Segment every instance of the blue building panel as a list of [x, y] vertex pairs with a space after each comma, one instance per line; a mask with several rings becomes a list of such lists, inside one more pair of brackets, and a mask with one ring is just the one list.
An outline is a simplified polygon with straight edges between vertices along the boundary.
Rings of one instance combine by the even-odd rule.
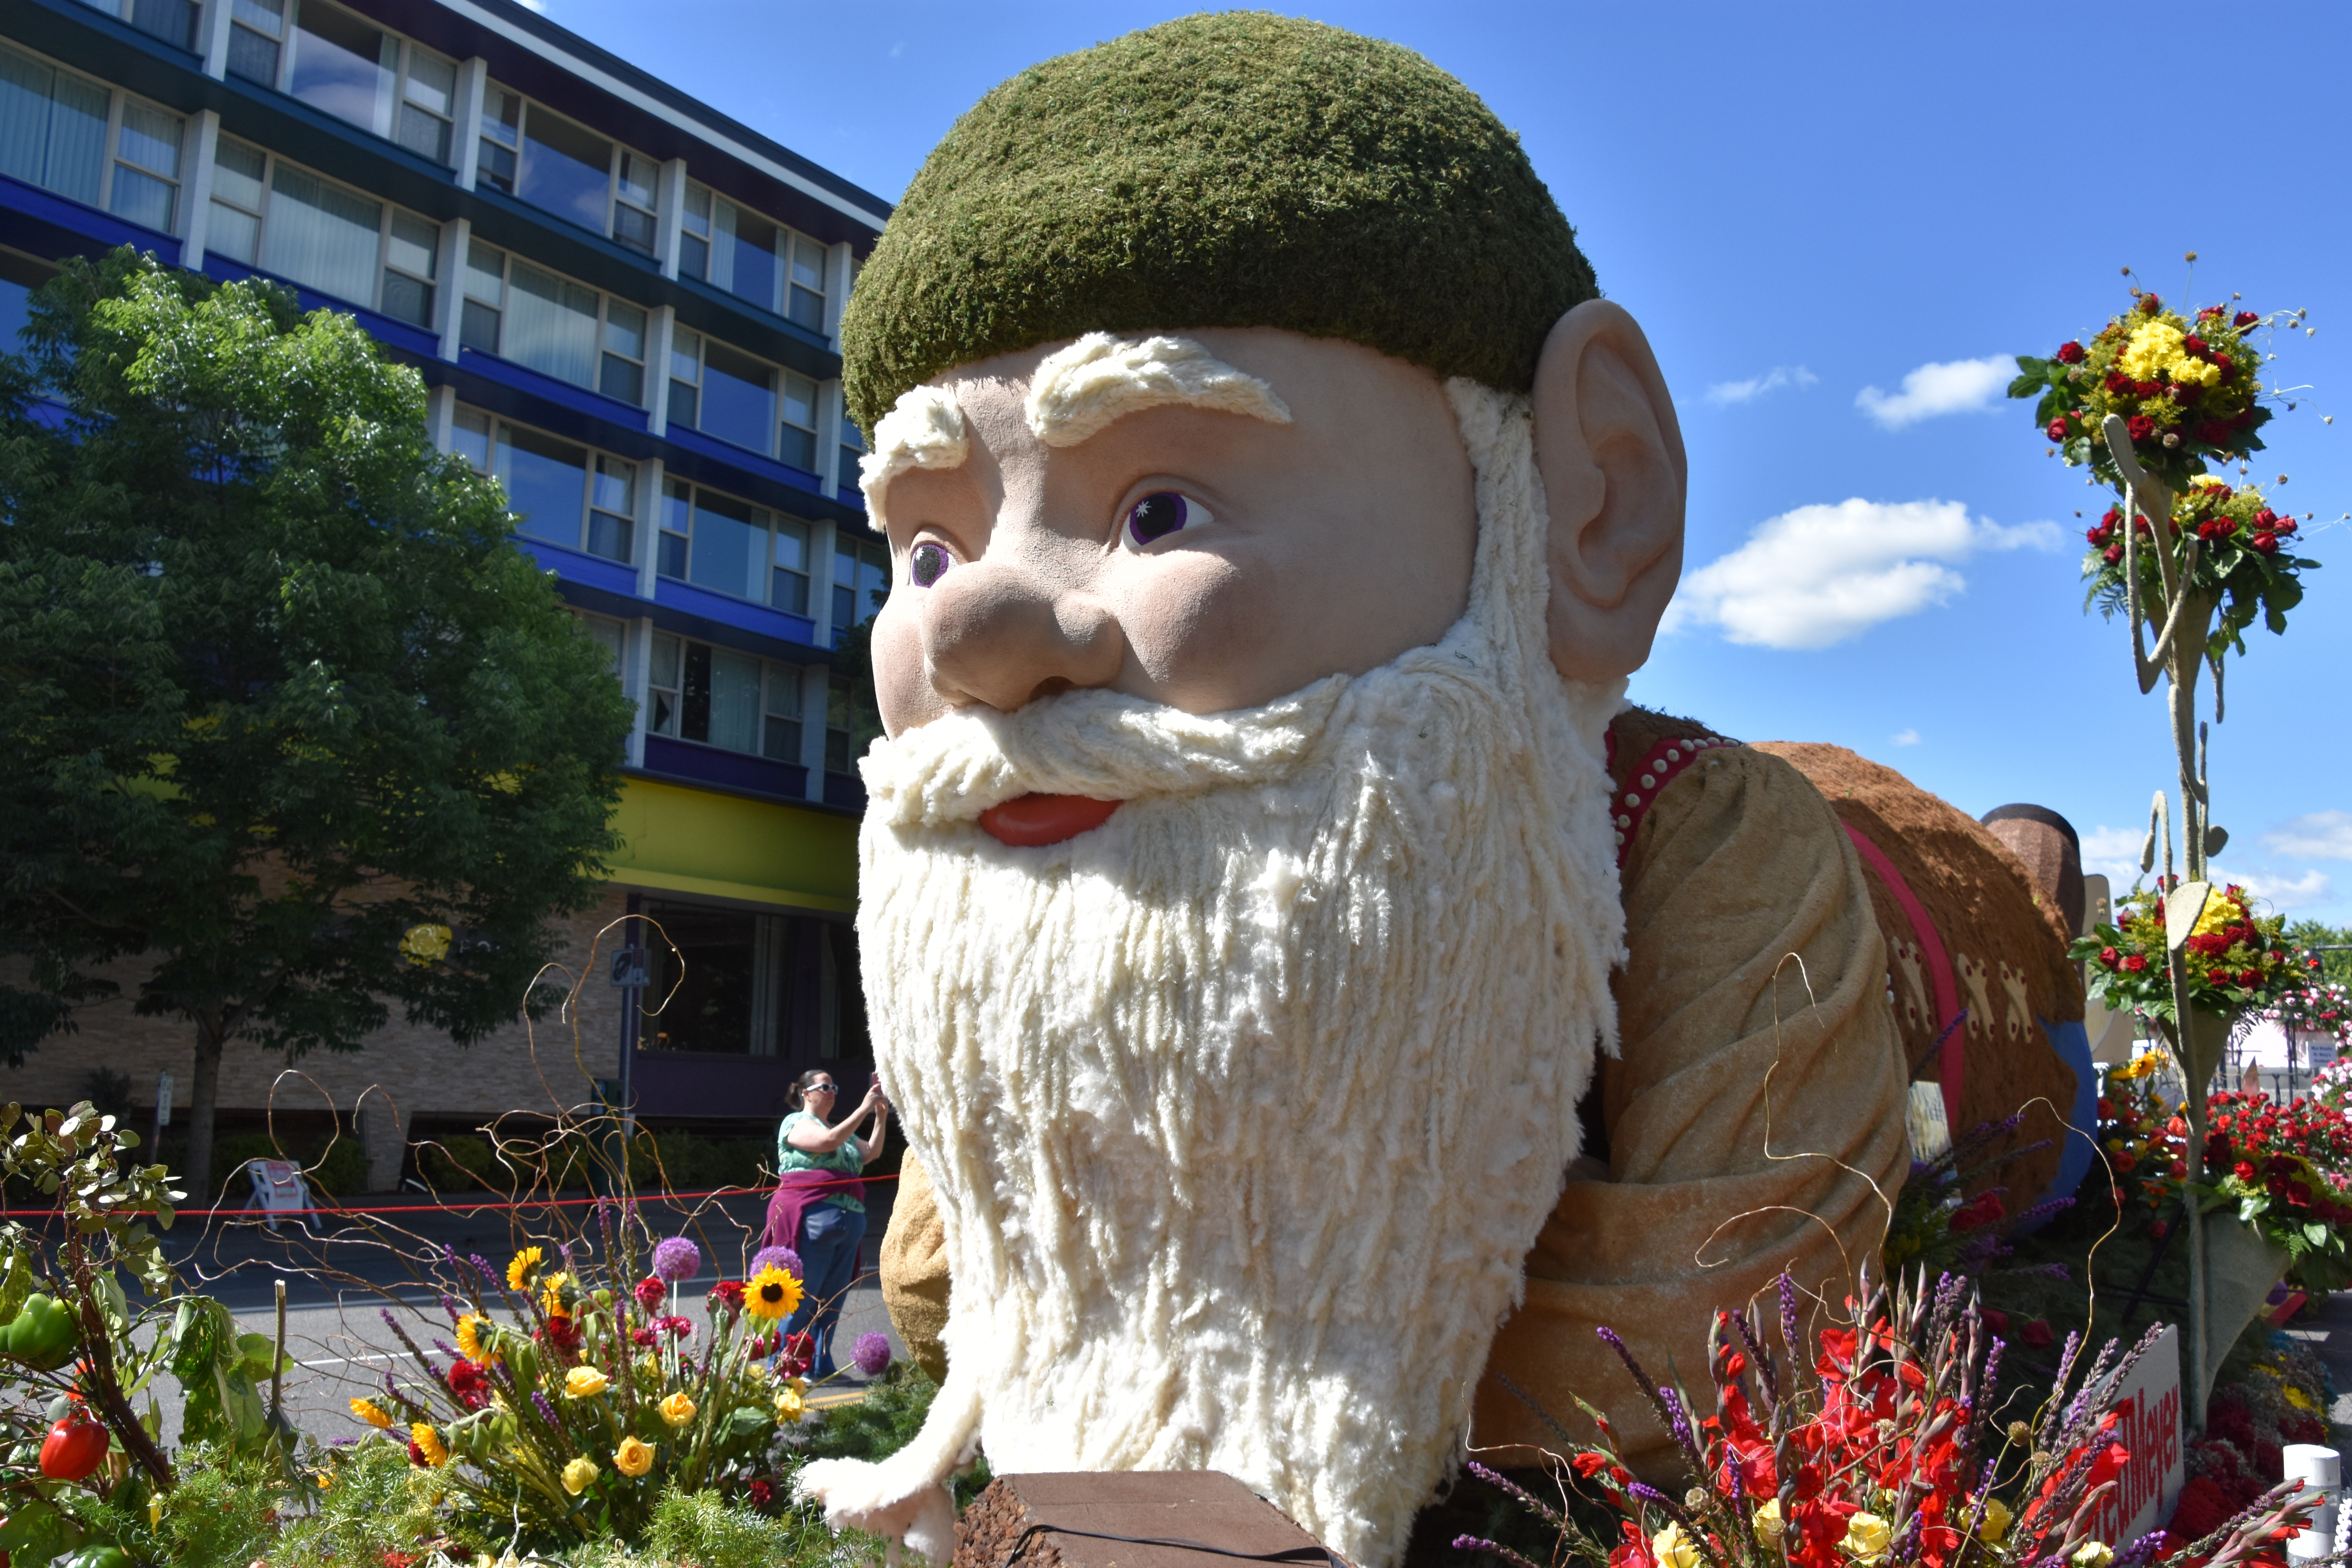
[[207, 256], [203, 268], [204, 274], [224, 283], [258, 278], [279, 285], [296, 294], [301, 310], [307, 312], [323, 310], [352, 316], [361, 328], [404, 360], [430, 359], [437, 355], [438, 339], [430, 331], [308, 288], [282, 277], [217, 256]]
[[6, 175], [0, 175], [0, 243], [26, 253], [53, 258], [69, 255], [100, 256], [125, 244], [152, 252], [167, 264], [178, 266], [183, 249], [178, 239]]
[[[633, 567], [548, 541], [520, 533], [513, 536], [514, 542], [546, 570], [554, 573], [559, 578], [599, 591], [604, 595], [635, 602], [636, 574]], [[643, 614], [642, 601], [635, 602], [641, 607], [633, 613]]]
[[804, 662], [823, 659], [815, 646], [814, 623], [809, 617], [718, 594], [679, 580], [665, 577], [656, 579], [655, 604], [697, 618], [704, 624], [718, 624], [751, 631], [803, 650], [798, 656]]
[[807, 770], [803, 766], [653, 734], [645, 737], [645, 769], [647, 773], [694, 783], [716, 784], [724, 788], [799, 801], [805, 798]]

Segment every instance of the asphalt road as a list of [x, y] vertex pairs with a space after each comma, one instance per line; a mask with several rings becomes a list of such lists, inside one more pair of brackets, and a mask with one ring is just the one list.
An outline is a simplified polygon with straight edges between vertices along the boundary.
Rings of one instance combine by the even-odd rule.
[[[275, 1336], [275, 1283], [287, 1282], [286, 1347], [297, 1365], [283, 1380], [284, 1409], [297, 1427], [324, 1442], [364, 1430], [347, 1407], [350, 1398], [379, 1393], [388, 1372], [414, 1383], [421, 1374], [383, 1317], [388, 1311], [426, 1352], [454, 1337], [436, 1280], [450, 1278], [448, 1257], [480, 1256], [500, 1271], [518, 1247], [538, 1244], [553, 1262], [560, 1242], [599, 1231], [590, 1209], [573, 1205], [553, 1215], [443, 1210], [357, 1221], [336, 1218], [320, 1221], [315, 1236], [303, 1236], [286, 1221], [278, 1237], [249, 1223], [200, 1228], [185, 1222], [166, 1236], [166, 1247], [186, 1287], [229, 1306], [242, 1331]], [[750, 1253], [757, 1249], [763, 1199], [745, 1196], [643, 1210], [655, 1236], [688, 1234], [703, 1250], [704, 1268], [678, 1288], [700, 1331], [703, 1295], [719, 1278], [742, 1279]], [[890, 1337], [895, 1355], [905, 1352], [888, 1321], [872, 1270], [888, 1206], [869, 1199], [869, 1228], [859, 1278], [844, 1310], [835, 1352], [844, 1362], [859, 1334], [878, 1331]], [[178, 1442], [183, 1399], [177, 1380], [166, 1374], [155, 1385], [168, 1442]], [[853, 1384], [855, 1373], [830, 1387]]]

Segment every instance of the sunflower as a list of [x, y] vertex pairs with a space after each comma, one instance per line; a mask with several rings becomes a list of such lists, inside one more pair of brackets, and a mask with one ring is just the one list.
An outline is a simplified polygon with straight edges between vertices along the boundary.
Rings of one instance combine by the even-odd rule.
[[542, 1293], [541, 1305], [546, 1313], [554, 1314], [563, 1310], [562, 1290], [570, 1282], [570, 1276], [565, 1272], [560, 1270], [549, 1273], [541, 1283], [540, 1288]]
[[763, 1269], [747, 1284], [745, 1297], [745, 1309], [755, 1316], [771, 1321], [784, 1320], [796, 1310], [803, 1299], [800, 1280], [772, 1264]]
[[457, 1344], [462, 1355], [478, 1365], [487, 1366], [493, 1358], [494, 1352], [485, 1334], [493, 1327], [489, 1319], [479, 1314], [469, 1313], [460, 1319], [456, 1329]]
[[543, 1250], [534, 1246], [520, 1249], [510, 1259], [507, 1271], [507, 1279], [509, 1289], [520, 1291], [543, 1261]]
[[348, 1404], [354, 1416], [364, 1421], [373, 1427], [380, 1430], [389, 1428], [394, 1422], [391, 1415], [373, 1401], [363, 1398], [352, 1398]]
[[412, 1457], [421, 1457], [426, 1465], [433, 1468], [439, 1468], [448, 1463], [449, 1450], [431, 1424], [413, 1423], [410, 1427]]

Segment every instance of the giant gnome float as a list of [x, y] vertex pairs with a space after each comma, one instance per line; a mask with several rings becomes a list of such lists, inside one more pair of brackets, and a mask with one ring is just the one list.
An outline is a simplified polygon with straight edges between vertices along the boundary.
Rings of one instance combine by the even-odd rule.
[[883, 1255], [892, 1315], [944, 1380], [920, 1436], [884, 1462], [813, 1462], [802, 1480], [835, 1522], [879, 1531], [942, 1563], [954, 1545], [948, 1477], [982, 1447], [995, 1471], [1227, 1470], [1363, 1568], [1395, 1563], [1418, 1510], [1471, 1441], [1527, 1455], [1548, 1433], [1498, 1373], [1555, 1413], [1606, 1407], [1635, 1463], [1665, 1464], [1665, 1439], [1593, 1330], [1612, 1323], [1650, 1365], [1701, 1365], [1708, 1308], [1742, 1302], [1785, 1269], [1832, 1303], [1875, 1247], [1907, 1165], [1906, 1109], [1916, 1078], [1962, 1127], [2037, 1104], [2020, 1138], [2059, 1132], [2078, 1083], [2051, 1045], [2084, 1010], [2062, 947], [2073, 920], [1986, 828], [1845, 752], [1754, 746], [1625, 701], [1681, 569], [1686, 469], [1674, 405], [1642, 329], [1609, 301], [1515, 136], [1465, 87], [1405, 49], [1301, 20], [1225, 13], [1158, 26], [1022, 71], [961, 117], [917, 175], [860, 278], [842, 329], [849, 411], [870, 437], [862, 489], [894, 563], [871, 649], [886, 736], [866, 756], [858, 931], [879, 1067], [912, 1150]]

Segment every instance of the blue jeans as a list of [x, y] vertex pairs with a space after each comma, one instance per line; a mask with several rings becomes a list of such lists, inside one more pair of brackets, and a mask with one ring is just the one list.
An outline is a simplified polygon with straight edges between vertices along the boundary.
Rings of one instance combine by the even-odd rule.
[[786, 1334], [811, 1331], [814, 1342], [810, 1376], [814, 1379], [830, 1376], [836, 1371], [832, 1344], [841, 1306], [856, 1276], [866, 1225], [866, 1215], [826, 1201], [804, 1211], [796, 1248], [803, 1264], [804, 1300], [784, 1324]]

